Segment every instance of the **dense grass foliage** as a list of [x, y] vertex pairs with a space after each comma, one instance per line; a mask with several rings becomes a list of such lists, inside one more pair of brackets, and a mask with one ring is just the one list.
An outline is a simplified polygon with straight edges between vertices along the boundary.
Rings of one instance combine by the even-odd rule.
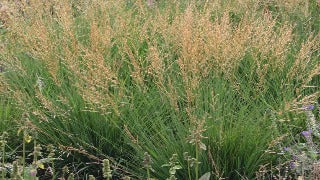
[[[173, 175], [179, 179], [194, 179], [210, 171], [213, 179], [225, 178], [232, 179], [266, 177], [274, 170], [272, 165], [277, 164], [280, 156], [274, 152], [281, 151], [281, 144], [286, 144], [295, 133], [299, 133], [305, 127], [304, 116], [299, 113], [303, 105], [312, 104], [319, 97], [320, 69], [319, 61], [320, 33], [320, 3], [315, 0], [272, 1], [244, 0], [192, 1], [149, 1], [135, 0], [123, 1], [109, 0], [49, 1], [31, 0], [27, 3], [4, 1], [0, 17], [2, 21], [0, 48], [0, 130], [10, 132], [8, 147], [21, 149], [20, 143], [23, 138], [17, 138], [16, 133], [19, 128], [30, 133], [43, 145], [52, 144], [63, 152], [56, 164], [58, 169], [66, 165], [73, 168], [76, 175], [83, 178], [86, 174], [103, 175], [99, 168], [103, 159], [110, 159], [112, 175], [117, 178], [127, 175], [135, 179], [145, 179], [149, 177], [164, 179], [170, 177], [169, 168], [161, 166], [171, 161], [182, 166]], [[188, 163], [182, 155], [186, 152], [201, 163], [188, 172]], [[143, 163], [147, 151], [152, 161], [151, 168]]]

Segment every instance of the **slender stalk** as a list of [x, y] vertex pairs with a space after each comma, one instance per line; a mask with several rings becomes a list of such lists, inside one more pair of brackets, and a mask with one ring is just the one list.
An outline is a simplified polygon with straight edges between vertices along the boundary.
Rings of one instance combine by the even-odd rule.
[[191, 180], [191, 176], [190, 167], [190, 163], [188, 161], [187, 165], [188, 169], [188, 176], [189, 180]]
[[55, 179], [55, 164], [53, 160], [52, 163], [52, 178]]
[[196, 180], [198, 180], [199, 175], [198, 174], [199, 162], [198, 164], [199, 160], [199, 155], [198, 144], [196, 144], [196, 159], [195, 168], [195, 172]]
[[[34, 155], [34, 163], [37, 164], [37, 159], [38, 159], [36, 155]], [[35, 143], [37, 143], [35, 138], [34, 141], [34, 149], [38, 148], [37, 147], [37, 144]]]
[[6, 173], [5, 168], [5, 142], [3, 142], [2, 147], [2, 179], [5, 179], [5, 171]]
[[302, 161], [301, 171], [302, 173], [302, 177], [306, 177], [304, 175], [304, 162]]
[[148, 167], [147, 170], [147, 176], [148, 178], [146, 179], [150, 180], [150, 171]]
[[25, 133], [24, 131], [23, 140], [23, 150], [22, 154], [23, 152], [22, 157], [22, 175], [24, 179], [25, 169], [25, 163], [26, 155], [25, 154], [26, 150], [25, 141]]

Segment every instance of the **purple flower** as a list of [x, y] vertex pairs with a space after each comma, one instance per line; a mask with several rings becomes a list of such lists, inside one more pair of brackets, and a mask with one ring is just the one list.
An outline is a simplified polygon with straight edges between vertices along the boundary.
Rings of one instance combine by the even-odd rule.
[[309, 111], [314, 109], [314, 105], [307, 105], [302, 108], [305, 110], [309, 110]]
[[289, 151], [291, 149], [288, 147], [284, 147], [283, 150], [285, 151]]
[[151, 7], [154, 5], [154, 0], [147, 0], [147, 4], [150, 8]]
[[294, 169], [296, 166], [295, 162], [293, 161], [291, 161], [289, 165], [290, 167], [290, 169]]
[[301, 132], [302, 135], [307, 138], [311, 136], [312, 132], [312, 129], [309, 129], [311, 130]]
[[35, 169], [31, 169], [29, 173], [30, 173], [30, 176], [35, 177], [36, 177], [37, 173], [37, 170]]

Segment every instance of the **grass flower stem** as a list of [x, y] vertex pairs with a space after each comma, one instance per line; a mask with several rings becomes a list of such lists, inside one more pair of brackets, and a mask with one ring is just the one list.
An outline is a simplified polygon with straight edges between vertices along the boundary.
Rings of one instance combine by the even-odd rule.
[[53, 160], [51, 165], [52, 167], [52, 178], [55, 179], [55, 164]]
[[190, 162], [187, 163], [188, 172], [188, 176], [189, 180], [191, 180], [191, 175], [190, 166]]
[[196, 157], [195, 170], [195, 174], [196, 178], [194, 179], [198, 180], [199, 174], [198, 176], [199, 162], [198, 164], [199, 160], [199, 153], [198, 144], [196, 144]]
[[26, 147], [25, 136], [25, 132], [23, 136], [23, 140], [22, 147], [23, 145], [22, 158], [22, 170], [23, 174], [22, 175], [24, 179], [25, 166], [26, 152]]
[[5, 171], [6, 173], [5, 168], [5, 144], [3, 140], [2, 149], [2, 179], [5, 179]]
[[147, 168], [147, 176], [148, 178], [146, 179], [150, 180], [150, 170], [151, 169]]

